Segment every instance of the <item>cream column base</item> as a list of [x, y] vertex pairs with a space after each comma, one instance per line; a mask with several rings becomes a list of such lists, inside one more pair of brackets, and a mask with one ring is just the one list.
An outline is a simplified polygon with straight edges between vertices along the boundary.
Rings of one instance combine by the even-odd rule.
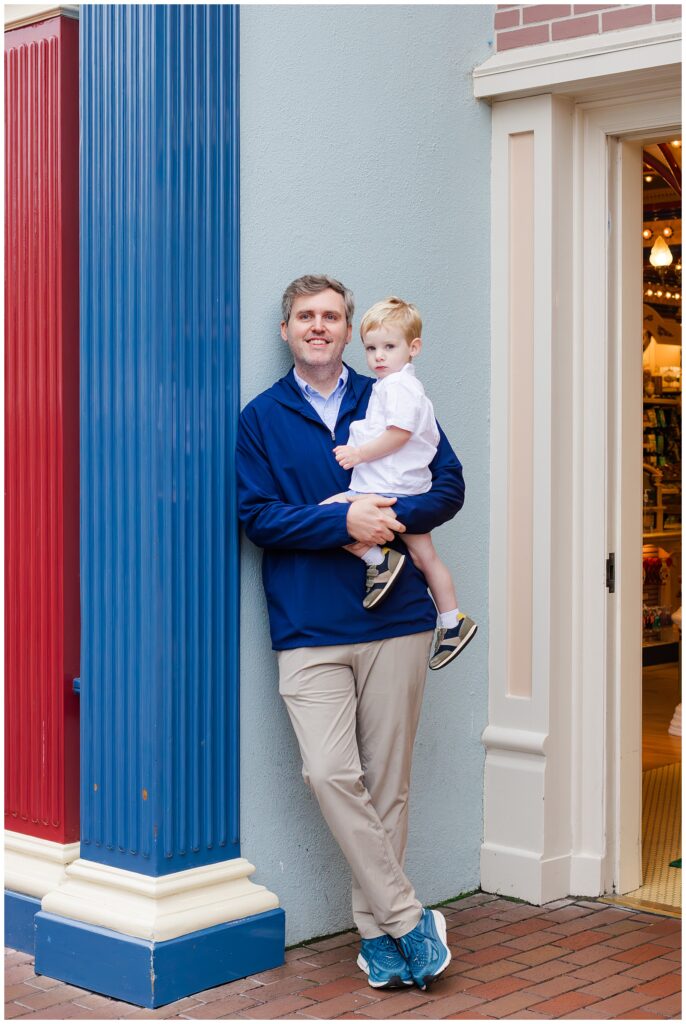
[[248, 880], [256, 868], [243, 857], [220, 863], [194, 868], [164, 876], [154, 877], [81, 859], [68, 866], [65, 880], [43, 898], [42, 909], [47, 912], [109, 929], [127, 935], [158, 942], [274, 909], [279, 907], [278, 897], [262, 886]]
[[66, 845], [6, 830], [5, 835], [5, 886], [7, 890], [41, 899], [64, 880], [66, 866], [80, 856], [80, 846], [78, 842]]

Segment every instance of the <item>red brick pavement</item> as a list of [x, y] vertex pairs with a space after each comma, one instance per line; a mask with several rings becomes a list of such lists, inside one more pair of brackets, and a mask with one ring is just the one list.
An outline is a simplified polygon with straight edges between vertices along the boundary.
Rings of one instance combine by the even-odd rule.
[[12, 950], [6, 950], [5, 1019], [63, 1019], [310, 1020], [352, 1019], [368, 1022], [388, 1020], [608, 1019], [637, 1020], [679, 1019], [681, 1015], [681, 921], [584, 900], [562, 900], [537, 908], [481, 892], [443, 906], [453, 958], [444, 975], [427, 991], [373, 991], [356, 965], [357, 937], [353, 931], [288, 950], [285, 966], [193, 995], [156, 1010], [145, 1010], [34, 974], [32, 957]]

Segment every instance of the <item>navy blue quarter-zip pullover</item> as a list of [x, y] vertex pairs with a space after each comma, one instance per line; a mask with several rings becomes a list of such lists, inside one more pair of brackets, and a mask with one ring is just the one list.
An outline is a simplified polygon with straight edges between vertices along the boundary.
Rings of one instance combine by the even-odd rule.
[[[339, 467], [332, 448], [348, 442], [350, 423], [364, 417], [374, 381], [349, 369], [348, 383], [334, 432], [330, 431], [299, 390], [292, 371], [248, 404], [240, 416], [237, 447], [237, 466], [239, 515], [250, 541], [263, 548], [263, 580], [268, 604], [272, 644], [275, 650], [367, 642], [431, 630], [436, 624], [436, 611], [422, 576], [409, 557], [392, 592], [377, 611], [366, 611], [362, 606], [366, 566], [362, 560], [341, 549], [354, 540], [345, 528], [349, 504], [318, 505], [322, 500], [349, 488], [351, 473]], [[441, 440], [431, 467], [433, 488], [425, 494], [399, 498], [392, 508], [409, 533], [427, 533], [453, 517], [464, 503], [463, 468], [442, 431]], [[392, 546], [403, 547], [400, 534]]]

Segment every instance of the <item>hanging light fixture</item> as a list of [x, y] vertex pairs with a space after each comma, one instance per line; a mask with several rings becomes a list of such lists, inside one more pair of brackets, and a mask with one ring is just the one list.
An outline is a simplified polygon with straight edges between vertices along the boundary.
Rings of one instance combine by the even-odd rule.
[[649, 261], [652, 266], [659, 269], [669, 267], [672, 263], [673, 259], [671, 250], [662, 236], [658, 235], [650, 253]]

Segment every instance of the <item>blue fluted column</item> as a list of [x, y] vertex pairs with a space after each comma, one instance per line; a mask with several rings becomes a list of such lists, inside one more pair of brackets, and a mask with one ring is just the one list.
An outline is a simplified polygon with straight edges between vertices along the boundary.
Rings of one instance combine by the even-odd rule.
[[[81, 859], [71, 866], [65, 883], [45, 898], [37, 923], [37, 966], [39, 971], [150, 1006], [279, 963], [283, 957], [283, 914], [274, 895], [247, 880], [254, 868], [239, 856], [238, 558], [233, 455], [239, 396], [238, 8], [224, 5], [86, 6], [81, 11], [81, 725]], [[124, 974], [135, 978], [131, 990], [122, 990]]]

